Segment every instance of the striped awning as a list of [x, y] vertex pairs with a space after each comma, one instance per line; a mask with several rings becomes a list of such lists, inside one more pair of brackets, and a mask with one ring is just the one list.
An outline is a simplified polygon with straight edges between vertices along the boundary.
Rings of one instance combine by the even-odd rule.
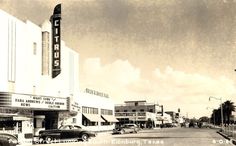
[[120, 122], [112, 115], [102, 115], [103, 118], [108, 122]]
[[94, 122], [105, 122], [101, 117], [100, 115], [96, 114], [83, 114], [89, 121]]

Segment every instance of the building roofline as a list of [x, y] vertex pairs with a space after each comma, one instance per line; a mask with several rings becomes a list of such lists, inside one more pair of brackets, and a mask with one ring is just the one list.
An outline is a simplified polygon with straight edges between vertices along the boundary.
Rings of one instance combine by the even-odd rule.
[[128, 103], [139, 102], [148, 102], [145, 100], [135, 100], [133, 101], [124, 101], [124, 103]]

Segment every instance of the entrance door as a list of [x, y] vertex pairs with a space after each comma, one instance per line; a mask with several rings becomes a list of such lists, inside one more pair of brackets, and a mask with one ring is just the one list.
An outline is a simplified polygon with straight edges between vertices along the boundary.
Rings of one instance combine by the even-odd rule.
[[58, 127], [58, 112], [52, 111], [38, 111], [34, 113], [36, 114], [34, 115], [45, 115], [45, 128], [46, 130], [51, 129], [57, 129]]

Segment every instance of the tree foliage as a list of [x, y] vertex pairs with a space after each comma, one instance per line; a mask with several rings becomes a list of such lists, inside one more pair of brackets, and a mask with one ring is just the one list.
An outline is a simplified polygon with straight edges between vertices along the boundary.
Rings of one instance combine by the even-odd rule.
[[[234, 102], [233, 102], [229, 100], [225, 101], [223, 104], [222, 102], [223, 112], [223, 123], [226, 124], [230, 124], [232, 122], [234, 121], [230, 121], [230, 117], [232, 116], [232, 112], [236, 110], [235, 109]], [[214, 109], [212, 112], [211, 119], [211, 123], [215, 124], [216, 125], [220, 125], [221, 123], [221, 107], [217, 108], [219, 109]]]

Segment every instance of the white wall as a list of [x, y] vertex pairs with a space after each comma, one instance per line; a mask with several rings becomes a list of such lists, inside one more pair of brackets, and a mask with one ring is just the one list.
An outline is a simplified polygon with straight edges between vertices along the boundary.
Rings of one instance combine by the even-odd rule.
[[[76, 98], [78, 97], [79, 81], [79, 69], [78, 71], [79, 63], [79, 57], [78, 53], [67, 47], [62, 40], [61, 47], [61, 68], [62, 70], [60, 75], [53, 79], [52, 80], [51, 74], [47, 75], [42, 75], [42, 29], [38, 26], [29, 21], [24, 22], [17, 19], [1, 10], [0, 11], [0, 17], [1, 21], [0, 26], [0, 46], [1, 50], [0, 57], [0, 66], [1, 70], [0, 74], [0, 92], [10, 92], [28, 94], [32, 94], [48, 96], [55, 96], [66, 97], [73, 96]], [[15, 24], [16, 28], [14, 33], [16, 37], [15, 38], [15, 43], [13, 42], [16, 51], [15, 54], [15, 82], [8, 82], [8, 66], [9, 68], [8, 54], [9, 38], [9, 21], [11, 21]], [[37, 45], [37, 51], [35, 56], [33, 53], [33, 45], [34, 41]], [[50, 51], [51, 49], [51, 43], [50, 46]], [[49, 57], [51, 58], [51, 53]]]
[[[98, 114], [101, 115], [101, 109], [105, 109], [112, 110], [114, 116], [114, 103], [110, 98], [102, 97], [86, 93], [80, 92], [79, 95], [79, 97], [77, 101], [79, 104], [80, 110], [76, 116], [72, 117], [68, 117], [65, 122], [67, 123], [71, 123], [72, 122], [72, 118], [76, 118], [77, 119], [75, 124], [80, 125], [82, 125], [82, 106], [97, 108], [98, 108]], [[103, 125], [103, 127], [99, 121], [97, 126], [89, 126], [85, 127], [89, 130], [96, 131], [103, 131], [110, 130], [114, 129], [115, 125], [114, 124], [110, 125]]]
[[[84, 92], [80, 92], [80, 94], [78, 100], [79, 105], [82, 106], [93, 107], [101, 109], [101, 108], [104, 109], [108, 109], [113, 110], [114, 113], [114, 103], [110, 98], [102, 97], [90, 94]], [[100, 115], [100, 110], [99, 113]]]

